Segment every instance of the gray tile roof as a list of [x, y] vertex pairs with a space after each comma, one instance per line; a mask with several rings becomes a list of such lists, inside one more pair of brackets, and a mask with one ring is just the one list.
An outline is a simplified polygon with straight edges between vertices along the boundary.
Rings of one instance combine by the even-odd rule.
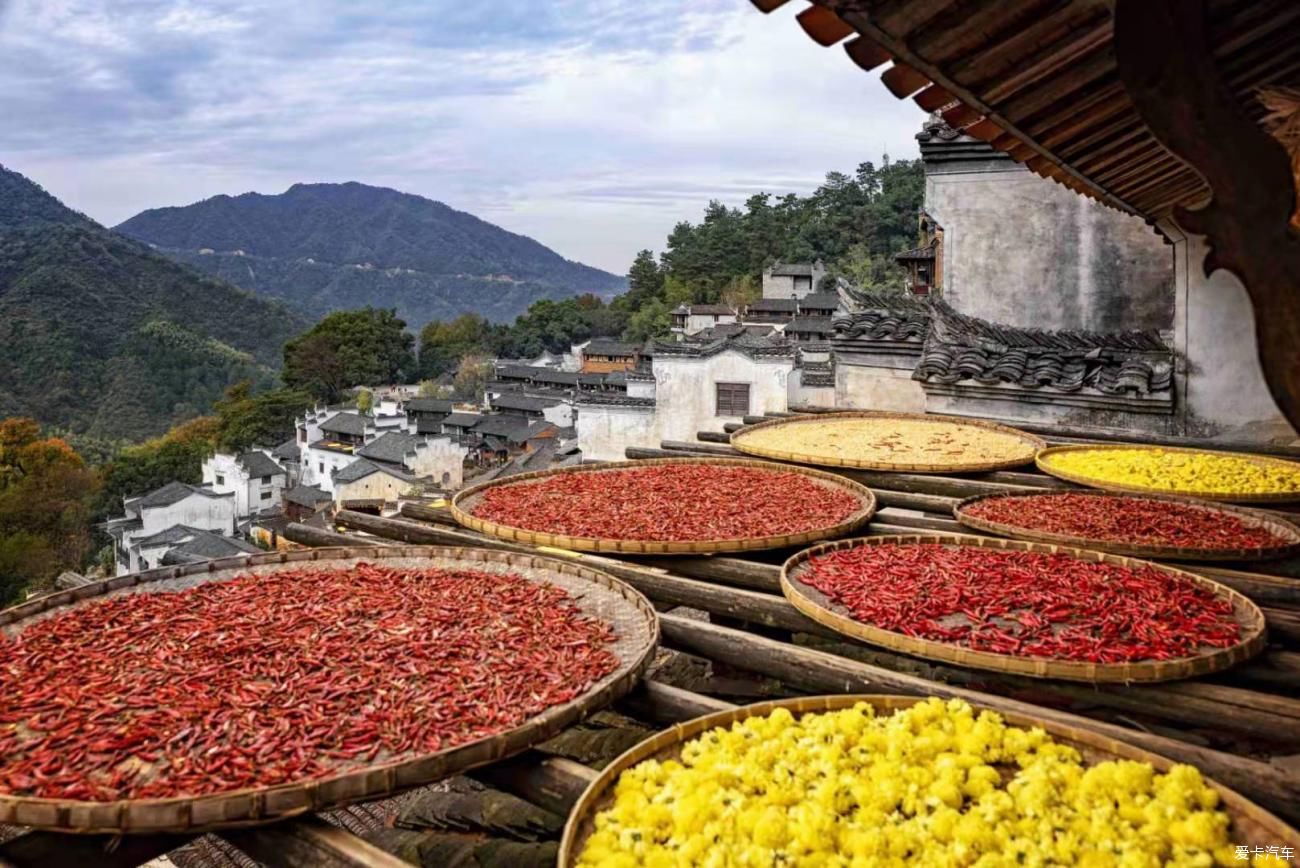
[[494, 416], [484, 416], [473, 428], [473, 433], [483, 436], [494, 436], [509, 440], [512, 442], [521, 443], [527, 440], [529, 436], [530, 421], [522, 417], [509, 415], [498, 415]]
[[274, 457], [283, 461], [296, 461], [300, 460], [301, 450], [296, 438], [287, 441], [276, 447], [272, 452]]
[[142, 508], [154, 508], [165, 507], [177, 503], [194, 494], [198, 494], [210, 498], [234, 498], [233, 492], [224, 494], [218, 493], [210, 489], [176, 481], [172, 481], [139, 499], [133, 503]]
[[332, 501], [332, 495], [314, 486], [299, 485], [284, 492], [283, 498], [291, 503], [310, 508], [314, 508], [321, 503]]
[[266, 454], [260, 451], [251, 451], [239, 456], [238, 461], [245, 469], [251, 477], [261, 477], [285, 474], [285, 470]]
[[426, 397], [419, 397], [406, 400], [402, 407], [406, 412], [450, 414], [453, 410], [453, 402], [449, 400]]
[[813, 265], [809, 263], [777, 263], [772, 266], [771, 273], [775, 276], [812, 276], [813, 272]]
[[480, 414], [457, 412], [451, 414], [442, 420], [442, 425], [450, 427], [467, 428], [475, 425], [484, 417]]
[[382, 472], [411, 483], [419, 478], [400, 468], [395, 467], [389, 464], [382, 464], [363, 458], [359, 459], [334, 473], [333, 478], [336, 483], [349, 483], [363, 479], [377, 472]]
[[212, 559], [244, 554], [260, 553], [260, 549], [254, 545], [234, 537], [228, 537], [205, 531], [197, 531], [191, 539], [172, 549], [168, 555], [186, 555], [202, 559]]
[[833, 331], [832, 318], [828, 316], [795, 316], [786, 327], [786, 333], [808, 333], [822, 335], [830, 335]]
[[492, 405], [496, 408], [539, 412], [563, 404], [561, 400], [553, 398], [543, 398], [517, 394], [507, 393], [492, 399]]
[[132, 541], [132, 545], [144, 548], [175, 544], [191, 538], [196, 534], [206, 532], [201, 529], [183, 525], [177, 524], [151, 535], [137, 538]]
[[711, 315], [726, 316], [735, 315], [735, 311], [727, 305], [719, 304], [694, 304], [689, 306], [688, 311], [690, 315]]
[[320, 430], [325, 432], [338, 433], [354, 436], [364, 436], [368, 420], [364, 417], [354, 413], [341, 412], [325, 420], [320, 426]]
[[388, 432], [356, 450], [355, 454], [362, 457], [389, 463], [402, 464], [408, 454], [414, 451], [417, 447], [425, 442], [425, 438], [399, 432]]
[[812, 293], [797, 301], [800, 310], [836, 310], [839, 306], [841, 301], [837, 293]]
[[583, 350], [584, 355], [613, 356], [633, 356], [638, 353], [639, 347], [609, 338], [593, 338]]

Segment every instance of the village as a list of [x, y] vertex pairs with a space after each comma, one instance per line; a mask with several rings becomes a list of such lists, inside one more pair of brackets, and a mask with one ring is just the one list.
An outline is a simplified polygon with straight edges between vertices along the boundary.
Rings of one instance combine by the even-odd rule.
[[[915, 111], [922, 203], [873, 283], [821, 258], [767, 261], [757, 279], [686, 302], [661, 292], [657, 330], [638, 320], [533, 354], [468, 350], [427, 380], [354, 382], [292, 418], [292, 437], [206, 451], [194, 475], [129, 491], [99, 528], [111, 539], [111, 565], [72, 572], [0, 613], [0, 868], [279, 868], [757, 866], [1287, 866], [1300, 856], [1300, 91], [1289, 85], [1300, 59], [1290, 4], [1183, 4], [1178, 0], [1012, 4], [817, 0], [797, 5], [797, 29]], [[752, 0], [762, 14], [787, 0]]]

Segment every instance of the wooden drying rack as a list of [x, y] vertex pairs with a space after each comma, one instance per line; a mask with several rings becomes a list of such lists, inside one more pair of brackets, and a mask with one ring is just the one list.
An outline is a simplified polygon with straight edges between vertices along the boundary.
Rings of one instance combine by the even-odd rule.
[[[749, 672], [794, 694], [865, 692], [953, 697], [1091, 730], [1199, 768], [1291, 823], [1300, 826], [1300, 578], [1300, 559], [1257, 564], [1244, 571], [1220, 564], [1178, 564], [1239, 591], [1262, 607], [1271, 643], [1261, 656], [1215, 676], [1169, 683], [1132, 686], [1095, 686], [965, 669], [920, 660], [847, 640], [805, 617], [780, 595], [780, 553], [755, 552], [736, 557], [681, 556], [642, 558], [578, 555], [584, 562], [622, 578], [647, 595], [661, 611], [663, 646], [735, 671]], [[409, 864], [382, 848], [383, 834], [369, 840], [397, 810], [387, 801], [263, 827], [194, 839], [183, 836], [72, 836], [26, 831], [0, 844], [0, 868], [130, 868], [172, 851], [183, 868], [265, 865], [277, 868], [388, 868]], [[1028, 469], [958, 476], [883, 473], [848, 469], [832, 471], [871, 487], [881, 508], [863, 534], [976, 533], [952, 520], [955, 502], [974, 494], [1071, 489], [1077, 486]], [[416, 544], [465, 545], [535, 552], [528, 546], [491, 539], [456, 525], [447, 508], [405, 504], [396, 519], [343, 510], [336, 517], [338, 532], [291, 524], [284, 537], [308, 546]], [[471, 773], [477, 781], [564, 816], [597, 773], [591, 766], [545, 753], [545, 747]], [[721, 679], [696, 692], [652, 679], [613, 709], [651, 729], [733, 707], [712, 685], [734, 692], [736, 679]], [[696, 442], [664, 442], [659, 449], [628, 448], [628, 459], [736, 455], [723, 432], [701, 432]], [[1042, 431], [1050, 443], [1079, 443], [1086, 434]], [[1279, 516], [1300, 522], [1300, 504], [1272, 510]], [[680, 607], [708, 612], [708, 622], [672, 611]], [[1271, 449], [1259, 451], [1300, 458], [1300, 452]], [[746, 417], [746, 425], [768, 420], [772, 417]]]

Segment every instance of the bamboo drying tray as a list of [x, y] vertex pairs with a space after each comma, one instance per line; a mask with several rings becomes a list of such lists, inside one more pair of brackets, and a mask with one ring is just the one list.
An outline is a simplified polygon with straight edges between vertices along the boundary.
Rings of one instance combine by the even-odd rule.
[[[586, 789], [568, 816], [556, 864], [562, 868], [575, 866], [594, 827], [594, 817], [612, 804], [612, 791], [621, 773], [648, 759], [679, 759], [683, 744], [709, 730], [727, 726], [750, 717], [767, 715], [782, 707], [796, 716], [842, 710], [863, 701], [872, 704], [878, 712], [891, 712], [911, 707], [923, 698], [885, 695], [837, 695], [798, 698], [760, 703], [710, 714], [676, 725], [636, 745], [614, 760]], [[1024, 728], [1041, 727], [1058, 742], [1078, 749], [1085, 763], [1091, 765], [1114, 758], [1149, 763], [1162, 773], [1175, 764], [1165, 758], [1093, 732], [1025, 715], [998, 711], [1008, 724]], [[1212, 779], [1205, 779], [1221, 796], [1220, 808], [1232, 819], [1229, 834], [1233, 841], [1275, 845], [1296, 842], [1300, 834], [1274, 815]]]
[[[1031, 463], [1036, 452], [1046, 447], [1046, 442], [1035, 436], [1011, 427], [978, 419], [946, 415], [901, 413], [882, 411], [856, 411], [818, 414], [786, 418], [755, 424], [732, 433], [730, 440], [732, 447], [742, 452], [770, 459], [823, 466], [843, 467], [890, 472], [956, 473], [981, 472], [1009, 469]], [[1024, 443], [1023, 456], [1006, 460], [981, 462], [956, 460], [947, 462], [913, 463], [891, 462], [771, 448], [755, 445], [750, 442], [754, 433], [779, 428], [794, 429], [801, 425], [818, 424], [851, 419], [903, 420], [917, 422], [942, 423], [984, 429], [1017, 438]]]
[[[497, 538], [530, 545], [590, 552], [648, 555], [670, 555], [736, 552], [795, 547], [851, 533], [868, 522], [876, 511], [876, 497], [867, 487], [833, 474], [807, 468], [746, 459], [712, 458], [669, 458], [661, 459], [602, 463], [520, 474], [476, 485], [459, 492], [452, 500], [450, 509], [455, 520], [462, 525]], [[501, 524], [474, 516], [473, 511], [487, 489], [567, 474], [603, 472], [665, 465], [700, 465], [758, 469], [782, 473], [797, 473], [827, 487], [847, 492], [859, 500], [859, 509], [838, 524], [796, 533], [761, 537], [711, 540], [670, 541], [588, 538], [536, 531]]]
[[[1264, 511], [1209, 503], [1192, 499], [1158, 495], [1132, 495], [1123, 492], [1103, 491], [1060, 491], [1031, 493], [1003, 493], [973, 496], [963, 500], [954, 507], [954, 516], [962, 524], [971, 528], [1011, 538], [1059, 544], [1132, 557], [1164, 560], [1211, 561], [1252, 561], [1282, 558], [1300, 553], [1300, 527]], [[1131, 497], [1191, 506], [1211, 512], [1242, 519], [1250, 525], [1263, 527], [1281, 538], [1277, 545], [1254, 548], [1204, 548], [1134, 543], [1050, 532], [986, 519], [969, 514], [968, 508], [980, 502], [999, 499], [1060, 497], [1082, 494], [1095, 497], [1127, 498]]]
[[[1008, 539], [960, 535], [893, 535], [835, 541], [801, 551], [786, 561], [781, 571], [782, 592], [797, 609], [817, 622], [846, 636], [923, 658], [944, 661], [968, 667], [1035, 677], [1099, 683], [1155, 682], [1192, 677], [1219, 671], [1256, 655], [1265, 645], [1265, 621], [1262, 612], [1245, 596], [1212, 580], [1172, 567], [1094, 551]], [[1003, 654], [966, 648], [955, 644], [908, 636], [858, 621], [844, 607], [832, 603], [825, 595], [798, 579], [809, 558], [835, 550], [894, 543], [976, 547], [1068, 555], [1082, 560], [1131, 567], [1149, 566], [1193, 582], [1231, 600], [1243, 639], [1231, 648], [1215, 649], [1193, 657], [1117, 664], [1095, 663]]]
[[620, 659], [618, 668], [576, 699], [550, 708], [508, 731], [431, 754], [412, 754], [327, 778], [202, 796], [98, 802], [0, 795], [0, 823], [73, 833], [187, 833], [264, 824], [357, 802], [381, 798], [511, 756], [549, 738], [589, 714], [621, 697], [640, 680], [658, 640], [658, 618], [646, 598], [623, 582], [590, 567], [551, 558], [474, 548], [386, 547], [367, 548], [325, 548], [242, 556], [127, 575], [44, 596], [0, 613], [0, 630], [20, 633], [22, 625], [104, 596], [177, 590], [208, 582], [305, 566], [344, 569], [364, 561], [416, 568], [447, 566], [488, 571], [530, 570], [529, 581], [544, 581], [569, 591], [583, 612], [613, 624], [618, 639], [610, 649]]
[[1300, 501], [1300, 490], [1273, 493], [1215, 492], [1137, 486], [1111, 482], [1084, 475], [1061, 471], [1052, 467], [1049, 462], [1051, 457], [1069, 452], [1124, 450], [1140, 450], [1202, 454], [1226, 456], [1269, 467], [1284, 467], [1297, 471], [1297, 462], [1268, 456], [1182, 447], [1140, 445], [1136, 444], [1087, 444], [1050, 447], [1042, 450], [1035, 457], [1035, 465], [1043, 472], [1058, 478], [1094, 488], [1125, 493], [1151, 494], [1235, 503], [1283, 503]]

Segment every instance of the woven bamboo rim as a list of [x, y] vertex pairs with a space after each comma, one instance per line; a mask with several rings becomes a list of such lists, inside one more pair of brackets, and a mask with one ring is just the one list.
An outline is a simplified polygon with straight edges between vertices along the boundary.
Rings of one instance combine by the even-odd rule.
[[[451, 502], [450, 511], [457, 522], [476, 531], [498, 538], [524, 544], [577, 551], [647, 555], [669, 555], [735, 552], [797, 547], [851, 533], [869, 522], [876, 510], [876, 497], [867, 487], [837, 475], [803, 467], [781, 465], [749, 459], [717, 458], [670, 458], [619, 462], [607, 462], [520, 474], [470, 487], [458, 493]], [[665, 465], [699, 465], [752, 468], [782, 473], [797, 473], [826, 486], [848, 492], [859, 500], [859, 509], [839, 523], [798, 533], [747, 538], [712, 540], [669, 541], [575, 537], [562, 534], [528, 530], [498, 523], [477, 517], [472, 512], [480, 495], [491, 488], [566, 474], [603, 472]]]
[[[1046, 447], [1046, 442], [1036, 436], [1012, 427], [984, 420], [949, 415], [908, 413], [881, 411], [854, 411], [849, 412], [823, 413], [772, 420], [745, 427], [731, 434], [730, 441], [733, 448], [745, 453], [777, 460], [824, 466], [842, 467], [889, 472], [955, 473], [982, 472], [1010, 469], [1031, 463], [1036, 452]], [[758, 430], [822, 423], [838, 419], [897, 419], [909, 421], [950, 423], [956, 425], [981, 428], [1018, 438], [1025, 443], [1024, 457], [992, 462], [961, 461], [905, 464], [774, 449], [748, 444], [747, 437]]]
[[123, 834], [191, 833], [265, 824], [358, 802], [385, 797], [508, 757], [543, 741], [628, 692], [639, 681], [649, 663], [659, 635], [657, 615], [645, 597], [620, 580], [592, 568], [557, 559], [485, 549], [410, 546], [323, 548], [242, 556], [118, 577], [48, 595], [0, 612], [0, 628], [17, 625], [45, 614], [114, 592], [151, 592], [149, 585], [187, 577], [201, 582], [226, 580], [253, 570], [260, 573], [309, 564], [340, 568], [362, 561], [453, 559], [472, 569], [495, 565], [543, 571], [559, 583], [586, 587], [577, 605], [615, 624], [620, 640], [613, 649], [620, 658], [619, 668], [572, 701], [551, 707], [512, 730], [432, 754], [413, 755], [326, 778], [201, 796], [97, 802], [0, 795], [0, 822], [62, 832]]
[[[758, 703], [707, 715], [675, 725], [639, 743], [615, 759], [586, 789], [569, 815], [556, 861], [559, 868], [573, 868], [594, 829], [594, 817], [612, 803], [612, 792], [620, 774], [651, 757], [661, 761], [678, 758], [684, 743], [707, 731], [752, 717], [768, 715], [782, 707], [797, 717], [846, 709], [862, 701], [873, 705], [878, 712], [892, 712], [910, 707], [924, 698], [888, 695], [836, 695], [798, 698]], [[1087, 730], [1016, 713], [996, 711], [1008, 724], [1024, 728], [1041, 727], [1057, 742], [1076, 748], [1089, 766], [1109, 759], [1122, 759], [1148, 763], [1161, 773], [1167, 772], [1175, 763], [1161, 756]], [[1220, 808], [1231, 818], [1230, 834], [1231, 840], [1275, 843], [1294, 842], [1300, 835], [1279, 818], [1211, 778], [1205, 779], [1220, 795]], [[977, 712], [985, 709], [973, 704]]]
[[[960, 501], [954, 508], [954, 516], [962, 524], [970, 528], [1011, 538], [1060, 544], [1132, 557], [1165, 560], [1214, 561], [1252, 561], [1284, 558], [1300, 552], [1300, 527], [1264, 511], [1209, 503], [1194, 499], [1157, 495], [1136, 495], [1120, 492], [1091, 491], [1061, 491], [1030, 493], [999, 493], [973, 496]], [[1285, 541], [1275, 545], [1252, 548], [1201, 548], [1181, 546], [1144, 544], [1050, 532], [986, 519], [970, 514], [968, 508], [980, 502], [997, 499], [1060, 497], [1081, 494], [1097, 497], [1134, 498], [1191, 506], [1214, 513], [1236, 517], [1251, 525], [1263, 527]]]
[[[850, 637], [926, 659], [948, 662], [967, 667], [1034, 677], [1100, 683], [1156, 682], [1191, 677], [1219, 671], [1256, 655], [1265, 645], [1265, 618], [1257, 606], [1245, 596], [1207, 578], [1168, 566], [1101, 552], [1001, 538], [960, 535], [894, 535], [833, 541], [799, 552], [786, 561], [781, 571], [782, 592], [796, 608], [818, 623]], [[835, 550], [892, 543], [976, 547], [1066, 555], [1085, 561], [1132, 567], [1150, 567], [1176, 575], [1230, 600], [1244, 636], [1236, 645], [1185, 658], [1110, 664], [1027, 657], [969, 649], [954, 644], [907, 636], [852, 619], [846, 608], [832, 603], [825, 595], [797, 579], [810, 558]]]
[[1206, 454], [1236, 458], [1269, 467], [1284, 467], [1300, 473], [1300, 463], [1269, 456], [1181, 447], [1149, 446], [1137, 444], [1084, 444], [1053, 447], [1041, 450], [1035, 458], [1035, 465], [1043, 472], [1062, 479], [1098, 489], [1127, 493], [1152, 494], [1234, 503], [1283, 503], [1300, 501], [1300, 488], [1289, 492], [1267, 493], [1232, 493], [1146, 487], [1110, 482], [1093, 477], [1061, 471], [1050, 466], [1050, 457], [1068, 452], [1114, 450], [1142, 450]]

